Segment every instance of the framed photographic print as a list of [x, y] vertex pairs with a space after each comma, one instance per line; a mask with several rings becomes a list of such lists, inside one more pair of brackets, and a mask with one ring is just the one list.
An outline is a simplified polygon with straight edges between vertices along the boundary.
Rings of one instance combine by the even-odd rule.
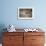
[[34, 8], [30, 7], [19, 7], [18, 10], [18, 19], [33, 19], [34, 17]]

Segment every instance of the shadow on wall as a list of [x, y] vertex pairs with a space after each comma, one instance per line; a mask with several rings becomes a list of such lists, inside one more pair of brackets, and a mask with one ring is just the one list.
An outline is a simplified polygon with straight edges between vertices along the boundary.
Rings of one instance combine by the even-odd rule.
[[2, 43], [2, 36], [3, 36], [2, 32], [6, 32], [6, 29], [4, 31], [4, 28], [7, 28], [5, 26], [4, 24], [0, 24], [0, 43]]

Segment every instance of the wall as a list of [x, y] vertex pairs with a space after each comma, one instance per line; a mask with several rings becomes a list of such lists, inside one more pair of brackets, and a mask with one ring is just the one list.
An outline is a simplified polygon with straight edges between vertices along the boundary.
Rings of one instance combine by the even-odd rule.
[[[4, 24], [6, 26], [10, 24], [16, 25], [14, 26], [17, 27], [23, 28], [34, 27], [39, 27], [39, 25], [44, 28], [46, 28], [46, 20], [45, 22], [46, 18], [46, 7], [45, 3], [46, 5], [46, 0], [30, 0], [32, 1], [28, 0], [1, 0], [1, 11], [0, 20], [0, 24]], [[34, 14], [35, 18], [31, 20], [21, 20], [17, 19], [17, 8], [20, 7], [33, 7], [34, 9]]]
[[[0, 23], [2, 23], [6, 25], [6, 26], [10, 24], [12, 24], [16, 26], [14, 27], [19, 27], [23, 28], [28, 27], [38, 27], [39, 25], [43, 27], [46, 27], [45, 25], [46, 23], [45, 19], [46, 21], [46, 5], [45, 7], [46, 1], [44, 0], [34, 0], [36, 1], [32, 0], [31, 1], [29, 0], [25, 1], [27, 0], [2, 0], [1, 3], [2, 7], [1, 5], [1, 12], [0, 19]], [[33, 7], [34, 8], [34, 12], [35, 18], [32, 20], [18, 20], [17, 17], [17, 8], [20, 7]]]

